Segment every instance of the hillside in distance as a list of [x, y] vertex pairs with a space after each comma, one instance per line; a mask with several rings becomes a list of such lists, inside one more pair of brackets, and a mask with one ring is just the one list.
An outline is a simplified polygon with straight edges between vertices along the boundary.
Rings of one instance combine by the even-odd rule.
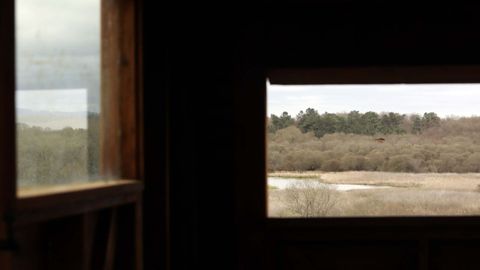
[[62, 129], [66, 127], [70, 127], [76, 129], [87, 129], [88, 115], [87, 111], [70, 112], [50, 111], [46, 111], [25, 109], [19, 108], [17, 111], [17, 123], [21, 123], [26, 124], [30, 126], [35, 126], [45, 128], [49, 128], [53, 130], [58, 130]]

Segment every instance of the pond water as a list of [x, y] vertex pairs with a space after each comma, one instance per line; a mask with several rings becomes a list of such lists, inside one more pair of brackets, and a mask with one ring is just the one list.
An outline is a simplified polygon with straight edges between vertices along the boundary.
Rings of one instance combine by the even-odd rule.
[[[372, 185], [352, 184], [334, 184], [315, 182], [320, 186], [326, 186], [332, 189], [339, 191], [346, 191], [355, 190], [370, 189], [393, 188], [389, 186], [376, 186]], [[295, 183], [304, 182], [311, 182], [313, 179], [304, 179], [288, 178], [268, 177], [268, 185], [280, 189], [284, 189], [291, 185]]]

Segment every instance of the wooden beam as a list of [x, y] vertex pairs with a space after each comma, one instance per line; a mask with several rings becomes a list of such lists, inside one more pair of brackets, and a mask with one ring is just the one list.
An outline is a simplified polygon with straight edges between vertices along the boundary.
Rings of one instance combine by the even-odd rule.
[[142, 132], [141, 115], [141, 100], [142, 96], [140, 74], [138, 69], [140, 52], [137, 48], [141, 44], [137, 17], [137, 1], [127, 0], [104, 0], [102, 4], [102, 102], [101, 129], [101, 174], [110, 177], [116, 177], [137, 179], [142, 175], [141, 155]]
[[141, 194], [143, 190], [143, 183], [133, 180], [119, 180], [117, 181], [99, 182], [75, 185], [57, 186], [38, 189], [30, 191], [24, 190], [19, 191], [18, 207], [15, 225], [19, 225], [49, 220], [55, 218], [64, 217], [79, 214], [83, 214], [88, 212], [127, 204], [134, 203], [141, 199]]
[[291, 68], [271, 69], [268, 73], [268, 79], [271, 84], [283, 84], [287, 85], [298, 84], [302, 85], [315, 84], [378, 84], [417, 83], [480, 83], [480, 66], [452, 66], [447, 65], [443, 66], [402, 66], [380, 67], [349, 67], [327, 68]]

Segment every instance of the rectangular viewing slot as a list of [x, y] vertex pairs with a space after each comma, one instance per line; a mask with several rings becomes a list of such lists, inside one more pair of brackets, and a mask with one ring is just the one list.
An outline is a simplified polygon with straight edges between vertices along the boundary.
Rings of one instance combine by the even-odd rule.
[[268, 108], [267, 124], [268, 217], [338, 217], [361, 216], [437, 216], [480, 215], [480, 120], [478, 109], [480, 98], [480, 84], [383, 84], [341, 85], [278, 85], [267, 83]]

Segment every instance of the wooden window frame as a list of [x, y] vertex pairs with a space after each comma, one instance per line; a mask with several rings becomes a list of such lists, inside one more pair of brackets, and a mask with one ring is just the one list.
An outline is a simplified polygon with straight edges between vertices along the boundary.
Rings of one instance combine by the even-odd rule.
[[[266, 74], [265, 81], [267, 77], [271, 84], [297, 85], [326, 84], [397, 84], [401, 83], [414, 84], [423, 84], [434, 83], [438, 84], [461, 83], [480, 83], [480, 65], [457, 65], [427, 66], [391, 66], [381, 67], [377, 66], [355, 67], [315, 68], [270, 68]], [[473, 216], [469, 215], [459, 216], [376, 216], [354, 217], [297, 218], [282, 218], [270, 217], [266, 216], [268, 226], [273, 229], [298, 227], [307, 228], [358, 228], [362, 227], [377, 228], [392, 228], [397, 227], [423, 229], [428, 228], [447, 228], [459, 226], [463, 226], [467, 229], [472, 229], [480, 238], [480, 230], [476, 231], [480, 222], [480, 216]], [[266, 87], [262, 90], [266, 92]], [[266, 178], [264, 183], [266, 187]]]
[[[142, 68], [142, 0], [101, 0], [101, 44], [102, 58], [101, 71], [102, 82], [101, 86], [102, 110], [100, 127], [101, 171], [107, 176], [114, 175], [116, 179], [95, 183], [39, 188], [35, 191], [17, 190], [16, 180], [15, 83], [15, 0], [5, 0], [0, 2], [0, 76], [0, 138], [0, 213], [2, 217], [0, 221], [0, 248], [7, 249], [13, 248], [14, 242], [12, 232], [15, 226], [49, 220], [132, 203], [136, 205], [136, 234], [139, 239], [137, 251], [141, 253], [141, 205], [143, 185], [143, 146], [142, 101], [143, 95]], [[0, 268], [4, 270], [2, 262], [0, 257]]]
[[[239, 257], [248, 264], [275, 265], [278, 247], [290, 243], [312, 243], [324, 241], [338, 241], [344, 239], [349, 241], [378, 240], [386, 241], [407, 239], [418, 242], [423, 252], [420, 260], [428, 260], [428, 241], [435, 239], [480, 239], [480, 216], [405, 216], [297, 218], [286, 218], [268, 217], [268, 200], [266, 164], [266, 124], [265, 119], [267, 104], [267, 79], [273, 84], [373, 84], [406, 83], [480, 83], [480, 65], [446, 65], [444, 66], [416, 66], [314, 67], [307, 68], [289, 67], [269, 67], [251, 68], [247, 66], [242, 70], [248, 70], [237, 74], [235, 105], [237, 114], [236, 123], [236, 170], [235, 179], [237, 194], [237, 212], [241, 237], [239, 241]], [[245, 57], [260, 57], [252, 49]], [[251, 259], [256, 257], [264, 259], [258, 262]], [[253, 104], [247, 108], [243, 104]]]

